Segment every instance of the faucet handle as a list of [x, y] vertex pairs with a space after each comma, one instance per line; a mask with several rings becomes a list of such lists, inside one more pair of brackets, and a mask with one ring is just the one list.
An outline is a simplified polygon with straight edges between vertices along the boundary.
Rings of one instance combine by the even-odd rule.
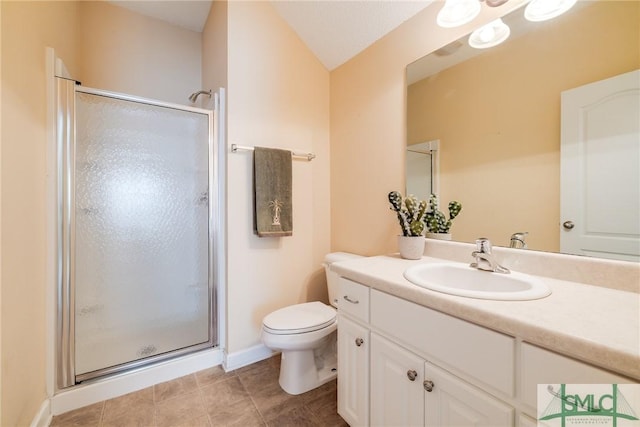
[[526, 249], [527, 245], [525, 239], [528, 234], [528, 232], [516, 232], [511, 235], [510, 240], [510, 248], [517, 248]]
[[489, 239], [484, 237], [483, 237], [476, 239], [477, 251], [477, 252], [481, 253], [490, 254], [492, 253], [492, 245]]

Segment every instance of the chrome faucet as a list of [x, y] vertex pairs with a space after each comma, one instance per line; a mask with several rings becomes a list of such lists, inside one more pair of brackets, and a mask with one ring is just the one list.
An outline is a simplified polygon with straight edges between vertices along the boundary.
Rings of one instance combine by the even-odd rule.
[[527, 245], [525, 241], [525, 239], [528, 234], [528, 232], [518, 232], [513, 234], [512, 233], [510, 240], [510, 248], [523, 249], [527, 249]]
[[472, 256], [475, 258], [476, 262], [470, 264], [471, 267], [481, 270], [506, 274], [510, 273], [510, 270], [498, 264], [494, 258], [492, 252], [492, 245], [489, 239], [485, 238], [480, 238], [476, 240], [477, 250], [472, 252]]

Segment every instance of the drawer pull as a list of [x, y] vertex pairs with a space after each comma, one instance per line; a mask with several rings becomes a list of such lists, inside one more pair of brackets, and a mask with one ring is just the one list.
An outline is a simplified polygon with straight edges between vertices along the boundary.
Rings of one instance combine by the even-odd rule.
[[365, 341], [361, 338], [356, 338], [355, 341], [356, 346], [361, 347], [364, 342]]
[[353, 304], [357, 304], [360, 302], [357, 300], [353, 300], [351, 299], [346, 295], [342, 297], [344, 298], [344, 299], [349, 302]]
[[430, 380], [425, 380], [423, 383], [424, 389], [428, 392], [432, 392], [432, 391], [434, 387], [434, 382]]
[[407, 376], [410, 381], [415, 381], [415, 380], [417, 377], [417, 372], [414, 370], [408, 370], [407, 372]]

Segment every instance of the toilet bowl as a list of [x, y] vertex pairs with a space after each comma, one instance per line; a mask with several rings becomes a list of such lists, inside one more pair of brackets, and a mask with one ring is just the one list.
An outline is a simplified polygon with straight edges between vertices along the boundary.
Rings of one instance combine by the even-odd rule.
[[337, 372], [337, 320], [336, 316], [338, 275], [329, 270], [329, 265], [335, 262], [361, 257], [353, 254], [339, 252], [327, 254], [324, 265], [327, 278], [329, 300], [333, 306], [317, 301], [288, 306], [275, 311], [264, 317], [262, 331], [262, 343], [273, 351], [282, 352], [279, 383], [283, 390], [290, 394], [297, 395], [318, 387], [336, 378]]

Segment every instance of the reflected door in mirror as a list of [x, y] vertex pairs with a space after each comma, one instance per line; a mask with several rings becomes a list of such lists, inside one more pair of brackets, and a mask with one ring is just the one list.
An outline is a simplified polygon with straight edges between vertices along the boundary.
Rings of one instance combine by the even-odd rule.
[[561, 252], [633, 261], [640, 261], [640, 70], [631, 72], [562, 92], [561, 186]]

